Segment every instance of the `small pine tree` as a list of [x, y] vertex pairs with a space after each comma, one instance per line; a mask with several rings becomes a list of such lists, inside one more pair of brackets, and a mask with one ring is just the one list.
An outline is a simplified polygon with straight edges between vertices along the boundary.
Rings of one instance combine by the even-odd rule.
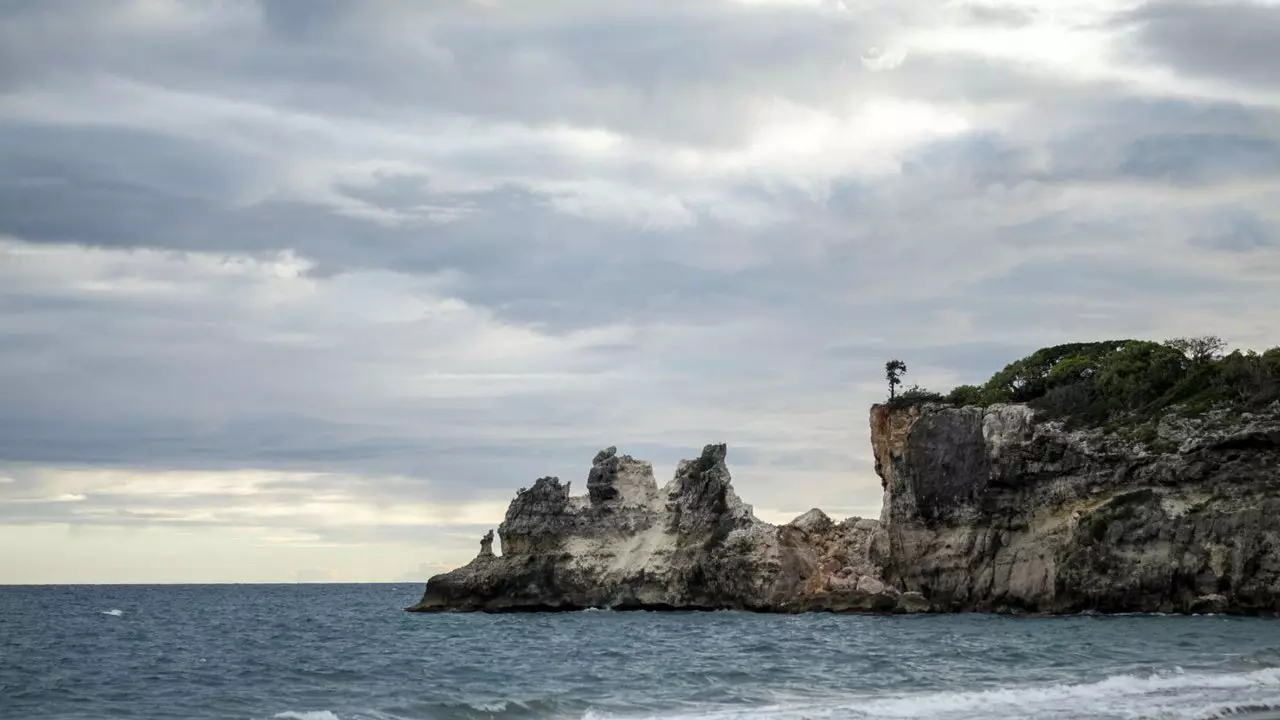
[[886, 376], [889, 386], [890, 399], [896, 398], [896, 387], [902, 383], [901, 376], [907, 372], [907, 365], [902, 361], [897, 359], [893, 359], [885, 363]]

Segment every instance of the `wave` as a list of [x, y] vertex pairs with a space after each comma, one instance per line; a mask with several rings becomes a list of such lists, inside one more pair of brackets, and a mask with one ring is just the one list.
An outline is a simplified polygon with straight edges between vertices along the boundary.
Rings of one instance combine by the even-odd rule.
[[341, 715], [328, 710], [302, 711], [289, 710], [273, 715], [274, 720], [539, 720], [545, 718], [555, 718], [565, 720], [576, 720], [583, 717], [589, 706], [585, 703], [570, 703], [549, 699], [521, 701], [497, 699], [488, 701], [454, 702], [436, 703], [406, 707], [395, 707], [381, 710], [343, 711]]
[[108, 609], [110, 610], [100, 611], [100, 614], [116, 617], [121, 617], [125, 614], [123, 610], [117, 609]]
[[584, 703], [561, 700], [542, 699], [538, 700], [501, 700], [448, 703], [438, 706], [440, 716], [444, 718], [494, 718], [499, 720], [521, 718], [580, 718], [589, 706]]
[[752, 707], [734, 706], [610, 712], [589, 709], [582, 704], [548, 700], [522, 702], [513, 700], [478, 701], [419, 706], [405, 715], [373, 711], [340, 717], [331, 711], [287, 711], [274, 715], [275, 720], [386, 720], [405, 717], [464, 720], [516, 720], [521, 718], [567, 720], [770, 720], [1008, 720], [1032, 717], [1042, 720], [1130, 719], [1137, 720], [1280, 720], [1280, 667], [1230, 674], [1173, 672], [1144, 675], [1122, 674], [1091, 683], [1051, 684], [966, 691], [942, 691], [850, 696]]
[[[1244, 673], [1226, 674], [1176, 672], [1147, 675], [1117, 675], [1092, 683], [1043, 685], [968, 691], [953, 691], [853, 696], [834, 700], [784, 704], [753, 708], [738, 708], [666, 715], [667, 720], [928, 720], [936, 717], [951, 720], [990, 720], [1034, 717], [1040, 720], [1060, 720], [1090, 718], [1130, 718], [1148, 720], [1214, 720], [1222, 718], [1280, 720], [1280, 667]], [[602, 720], [610, 716], [589, 712], [583, 720]]]

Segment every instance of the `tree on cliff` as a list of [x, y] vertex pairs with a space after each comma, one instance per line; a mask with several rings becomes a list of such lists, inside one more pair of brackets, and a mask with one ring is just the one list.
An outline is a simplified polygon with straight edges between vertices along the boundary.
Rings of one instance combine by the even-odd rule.
[[890, 399], [893, 399], [896, 395], [896, 387], [902, 383], [901, 375], [907, 373], [907, 365], [902, 361], [897, 359], [893, 359], [885, 363], [885, 367], [887, 380], [889, 385]]
[[1166, 341], [1165, 345], [1176, 350], [1184, 355], [1187, 359], [1196, 364], [1203, 364], [1220, 357], [1226, 348], [1226, 344], [1219, 336], [1207, 335], [1208, 336], [1176, 338]]

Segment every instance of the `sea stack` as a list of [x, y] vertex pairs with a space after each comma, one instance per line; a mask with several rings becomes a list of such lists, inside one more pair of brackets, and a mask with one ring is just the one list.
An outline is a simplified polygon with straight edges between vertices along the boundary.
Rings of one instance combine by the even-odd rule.
[[896, 610], [900, 593], [881, 579], [879, 557], [885, 538], [878, 521], [853, 518], [836, 524], [819, 511], [809, 511], [792, 523], [779, 527], [760, 521], [732, 489], [725, 444], [707, 445], [696, 459], [681, 461], [672, 480], [659, 491], [651, 465], [608, 448], [596, 455], [588, 475], [586, 496], [571, 496], [569, 484], [548, 476], [516, 494], [498, 531], [502, 555], [481, 555], [464, 567], [429, 579], [424, 597], [411, 611], [544, 611], [594, 608], [671, 610], [728, 609], [774, 612], [817, 610]]

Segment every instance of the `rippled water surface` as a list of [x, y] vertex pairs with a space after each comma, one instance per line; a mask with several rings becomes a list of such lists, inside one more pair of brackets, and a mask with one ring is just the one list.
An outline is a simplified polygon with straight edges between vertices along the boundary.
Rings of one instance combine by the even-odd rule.
[[286, 585], [256, 586], [0, 587], [0, 718], [268, 718], [308, 720], [375, 718], [560, 718], [601, 720], [611, 718], [1196, 718], [1270, 714], [1280, 706], [1280, 622], [1266, 619], [1131, 616], [1024, 619], [983, 616], [890, 617], [590, 612], [555, 615], [410, 615], [399, 610], [421, 595], [419, 585]]

